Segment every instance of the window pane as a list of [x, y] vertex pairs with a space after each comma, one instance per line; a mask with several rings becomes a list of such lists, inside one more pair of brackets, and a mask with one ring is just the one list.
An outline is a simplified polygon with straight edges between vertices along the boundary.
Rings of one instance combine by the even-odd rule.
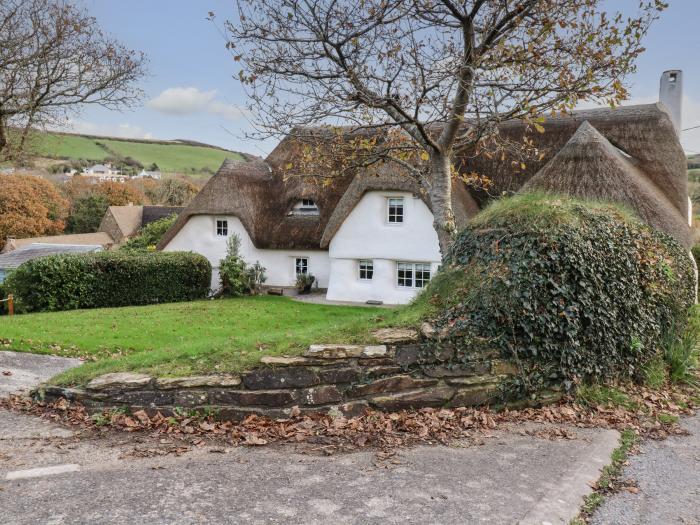
[[430, 264], [417, 263], [415, 266], [415, 287], [421, 288], [426, 286], [430, 278]]
[[308, 272], [308, 259], [306, 258], [296, 258], [295, 265], [296, 273], [297, 275], [302, 274], [307, 274]]
[[369, 260], [360, 260], [359, 263], [359, 278], [363, 280], [371, 280], [373, 277], [373, 261]]
[[398, 286], [407, 287], [413, 287], [413, 265], [409, 263], [397, 263], [397, 279]]
[[390, 198], [387, 200], [388, 212], [388, 223], [402, 223], [404, 214], [404, 198]]
[[217, 220], [216, 223], [216, 232], [218, 236], [227, 236], [228, 234], [228, 227], [227, 220]]

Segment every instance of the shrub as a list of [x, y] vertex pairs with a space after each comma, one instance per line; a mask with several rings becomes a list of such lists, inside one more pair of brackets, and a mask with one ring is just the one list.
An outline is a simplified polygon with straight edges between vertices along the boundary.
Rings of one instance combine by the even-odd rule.
[[[563, 382], [569, 388], [574, 382], [617, 377], [641, 377], [644, 366], [660, 354], [659, 342], [672, 327], [682, 325], [694, 298], [694, 278], [692, 264], [685, 249], [669, 237], [646, 226], [621, 209], [609, 204], [585, 202], [550, 196], [528, 194], [498, 201], [479, 215], [459, 234], [446, 258], [443, 272], [455, 285], [450, 287], [438, 276], [419, 300], [429, 305], [434, 324], [447, 335], [439, 345], [456, 348], [456, 360], [466, 360], [475, 349], [497, 349], [503, 357], [518, 363], [521, 370], [521, 384], [515, 386], [523, 391], [536, 390], [551, 382]], [[447, 297], [432, 292], [436, 286], [453, 290]]]
[[142, 228], [136, 236], [128, 240], [120, 249], [124, 251], [137, 252], [141, 252], [154, 251], [157, 244], [165, 233], [174, 223], [177, 219], [177, 214], [171, 214], [169, 216], [153, 221]]
[[87, 255], [58, 255], [35, 259], [22, 264], [7, 279], [5, 283], [8, 292], [14, 293], [19, 310], [24, 312], [65, 310], [81, 308], [112, 307], [186, 301], [204, 298], [209, 294], [211, 275], [211, 266], [206, 258], [198, 254], [178, 252], [161, 252], [145, 254], [132, 254], [120, 252], [101, 252]]
[[252, 267], [247, 265], [239, 253], [241, 240], [239, 235], [233, 234], [228, 238], [227, 245], [227, 253], [224, 259], [221, 260], [219, 266], [219, 275], [221, 286], [221, 294], [227, 296], [240, 296], [246, 294], [259, 294], [261, 285], [268, 279], [265, 274], [266, 268], [261, 265], [258, 260]]

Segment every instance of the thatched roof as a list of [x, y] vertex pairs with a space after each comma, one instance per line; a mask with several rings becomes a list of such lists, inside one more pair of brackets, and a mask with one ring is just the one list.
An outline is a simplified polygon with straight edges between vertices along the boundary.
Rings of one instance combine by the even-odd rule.
[[[562, 162], [571, 169], [566, 180], [575, 180], [576, 170], [596, 171], [598, 186], [592, 183], [580, 186], [580, 196], [614, 200], [621, 197], [652, 224], [686, 242], [686, 229], [682, 225], [687, 212], [687, 191], [685, 171], [685, 157], [668, 114], [659, 104], [579, 111], [567, 116], [548, 118], [543, 124], [545, 133], [530, 130], [522, 121], [504, 122], [497, 130], [503, 138], [521, 144], [525, 136], [537, 150], [538, 158], [525, 161], [525, 169], [520, 169], [520, 159], [462, 151], [457, 156], [457, 167], [462, 174], [474, 173], [488, 177], [492, 184], [487, 190], [469, 187], [458, 181], [453, 186], [453, 205], [458, 224], [462, 224], [492, 198], [518, 191], [560, 153], [575, 156], [576, 144], [586, 136], [585, 127], [566, 153], [562, 151], [584, 121], [589, 123], [599, 132], [594, 144], [584, 148], [591, 155], [590, 164], [583, 154], [576, 162]], [[367, 191], [403, 190], [412, 192], [426, 200], [417, 184], [389, 165], [353, 171], [327, 179], [328, 184], [320, 185], [303, 176], [289, 176], [286, 166], [296, 164], [303, 145], [290, 133], [265, 160], [253, 158], [248, 162], [227, 161], [181, 214], [175, 224], [162, 239], [159, 248], [166, 246], [192, 215], [235, 215], [240, 219], [257, 248], [280, 249], [325, 249], [344, 220]], [[303, 198], [313, 199], [319, 207], [319, 215], [294, 215], [289, 213], [293, 206]], [[624, 195], [613, 177], [621, 173], [635, 182]], [[319, 161], [319, 165], [308, 168], [307, 175], [317, 175], [328, 169], [328, 161]], [[300, 133], [327, 134], [329, 128], [301, 129]], [[555, 166], [567, 158], [563, 156], [545, 173], [556, 178]]]
[[535, 175], [522, 187], [520, 191], [544, 191], [549, 193], [564, 194], [574, 197], [614, 201], [626, 205], [635, 211], [639, 217], [652, 226], [671, 235], [687, 245], [691, 240], [690, 230], [684, 217], [669, 198], [630, 156], [616, 147], [588, 122], [584, 121], [573, 136], [559, 152]]
[[480, 155], [475, 156], [470, 152], [463, 152], [458, 155], [460, 159], [459, 170], [465, 173], [474, 172], [488, 177], [493, 184], [487, 191], [471, 190], [480, 205], [492, 198], [517, 191], [561, 150], [584, 121], [588, 121], [596, 129], [613, 145], [631, 156], [643, 170], [646, 175], [663, 192], [682, 215], [686, 217], [687, 201], [686, 159], [667, 110], [659, 104], [650, 104], [576, 111], [569, 115], [549, 118], [542, 124], [545, 133], [538, 133], [534, 129], [527, 133], [525, 124], [520, 121], [505, 122], [498, 127], [500, 135], [515, 142], [521, 142], [524, 136], [531, 140], [543, 156], [539, 159], [526, 159], [524, 171], [519, 169], [520, 160], [513, 165], [515, 159], [506, 155], [504, 159], [499, 155], [492, 156]]

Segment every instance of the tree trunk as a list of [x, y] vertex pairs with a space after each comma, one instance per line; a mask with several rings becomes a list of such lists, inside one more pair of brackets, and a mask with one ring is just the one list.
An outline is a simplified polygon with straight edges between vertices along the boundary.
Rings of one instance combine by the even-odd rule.
[[434, 219], [434, 227], [437, 233], [440, 247], [443, 256], [446, 254], [456, 231], [456, 227], [455, 220], [452, 208], [452, 195], [451, 162], [449, 156], [439, 153], [432, 153], [430, 160], [430, 188], [429, 193]]
[[7, 139], [6, 120], [4, 116], [0, 112], [0, 158], [2, 158], [2, 154], [5, 149], [7, 145]]

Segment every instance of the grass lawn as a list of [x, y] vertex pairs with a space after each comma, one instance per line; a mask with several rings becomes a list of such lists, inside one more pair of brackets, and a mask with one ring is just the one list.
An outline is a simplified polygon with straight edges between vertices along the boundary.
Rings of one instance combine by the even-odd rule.
[[361, 307], [308, 304], [281, 297], [261, 296], [136, 307], [115, 308], [32, 314], [0, 317], [0, 340], [10, 340], [8, 349], [65, 356], [85, 357], [89, 360], [82, 366], [57, 376], [56, 381], [61, 384], [82, 384], [100, 374], [118, 371], [136, 371], [159, 375], [177, 376], [210, 373], [238, 372], [254, 366], [263, 355], [301, 354], [311, 343], [334, 342], [338, 343], [371, 342], [370, 329], [387, 324], [406, 324], [412, 320], [411, 308], [381, 309]]

